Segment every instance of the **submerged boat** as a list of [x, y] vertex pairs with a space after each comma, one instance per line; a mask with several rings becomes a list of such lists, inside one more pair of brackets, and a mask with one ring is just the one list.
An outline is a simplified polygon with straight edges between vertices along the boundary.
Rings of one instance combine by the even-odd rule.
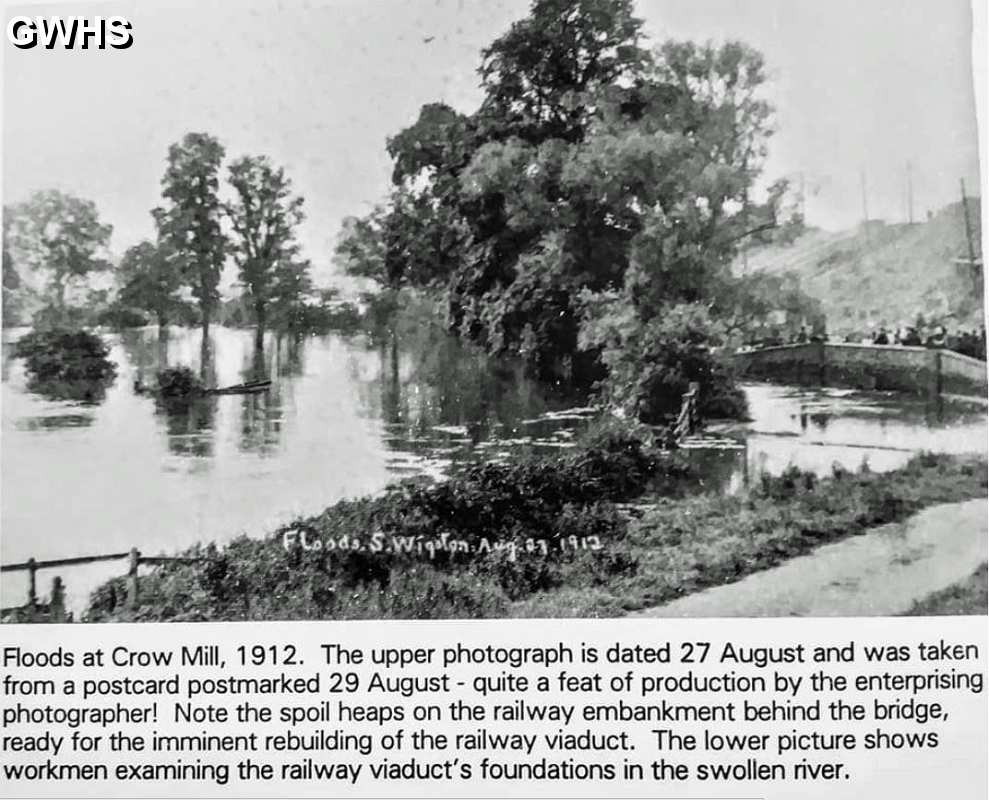
[[262, 381], [252, 381], [220, 388], [208, 388], [203, 391], [206, 394], [218, 395], [231, 394], [260, 393], [268, 390], [272, 383], [269, 379]]
[[[186, 396], [205, 395], [251, 394], [264, 392], [271, 388], [272, 380], [260, 380], [245, 382], [224, 387], [202, 388], [196, 387], [185, 393]], [[140, 380], [135, 380], [133, 386], [136, 394], [161, 394], [160, 387], [144, 385]], [[173, 392], [169, 396], [176, 396]]]

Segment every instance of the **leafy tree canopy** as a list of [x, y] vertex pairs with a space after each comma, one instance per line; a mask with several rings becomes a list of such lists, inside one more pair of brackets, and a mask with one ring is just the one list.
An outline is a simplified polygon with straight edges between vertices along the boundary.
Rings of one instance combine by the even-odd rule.
[[204, 133], [189, 133], [180, 142], [169, 146], [166, 170], [161, 182], [162, 194], [166, 204], [152, 211], [158, 228], [159, 240], [175, 254], [184, 277], [199, 305], [204, 330], [208, 329], [212, 313], [219, 301], [218, 289], [226, 253], [226, 239], [221, 226], [222, 209], [219, 197], [219, 172], [225, 150], [216, 138]]
[[31, 275], [42, 282], [37, 286], [44, 304], [59, 313], [65, 312], [67, 292], [73, 281], [109, 268], [107, 247], [113, 226], [101, 223], [95, 203], [55, 190], [45, 190], [34, 193], [29, 199], [11, 207], [5, 216], [4, 245], [5, 277], [8, 263], [17, 265], [16, 273], [21, 281]]
[[166, 243], [153, 243], [149, 241], [143, 241], [125, 251], [118, 268], [119, 304], [124, 307], [150, 312], [156, 317], [159, 325], [164, 326], [175, 319], [184, 319], [187, 315], [187, 304], [181, 294], [183, 283], [180, 258]]
[[[761, 54], [742, 43], [665, 42], [648, 50], [631, 0], [534, 0], [528, 15], [482, 51], [479, 72], [484, 99], [469, 116], [440, 103], [425, 105], [415, 123], [389, 140], [394, 189], [387, 201], [364, 219], [353, 221], [339, 242], [338, 254], [349, 271], [395, 289], [405, 285], [443, 287], [451, 328], [496, 353], [521, 354], [545, 378], [573, 371], [583, 353], [614, 374], [617, 362], [604, 351], [632, 339], [593, 334], [595, 309], [638, 326], [651, 330], [651, 348], [670, 330], [662, 320], [683, 317], [669, 309], [697, 306], [691, 325], [717, 341], [721, 315], [735, 313], [739, 291], [728, 267], [742, 244], [794, 232], [803, 222], [788, 204], [789, 188], [784, 180], [757, 192], [773, 126], [772, 109], [762, 94], [767, 72]], [[711, 348], [691, 340], [685, 347]]]
[[293, 195], [291, 182], [282, 168], [275, 168], [265, 156], [246, 156], [232, 163], [229, 168], [229, 179], [235, 193], [235, 200], [223, 206], [232, 226], [231, 251], [238, 267], [239, 276], [254, 310], [256, 322], [260, 333], [266, 325], [269, 305], [276, 299], [281, 305], [308, 288], [308, 263], [298, 260], [299, 246], [296, 240], [296, 228], [304, 218], [302, 197]]

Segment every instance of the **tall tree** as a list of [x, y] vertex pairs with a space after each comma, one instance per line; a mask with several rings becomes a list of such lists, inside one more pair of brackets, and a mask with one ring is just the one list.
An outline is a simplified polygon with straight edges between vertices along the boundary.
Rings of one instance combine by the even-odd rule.
[[19, 294], [22, 282], [14, 261], [10, 245], [11, 212], [8, 207], [3, 207], [2, 245], [2, 323], [4, 327], [10, 327], [20, 324], [21, 304]]
[[386, 248], [383, 230], [389, 210], [379, 205], [364, 217], [349, 216], [342, 220], [341, 229], [334, 247], [333, 260], [338, 269], [353, 277], [372, 281], [382, 288], [398, 288], [401, 284], [401, 275], [395, 276], [390, 275], [386, 265]]
[[101, 223], [94, 203], [56, 190], [45, 190], [34, 193], [27, 201], [11, 207], [9, 214], [9, 231], [5, 230], [5, 244], [4, 263], [17, 263], [20, 279], [30, 281], [40, 281], [43, 300], [55, 313], [55, 320], [66, 312], [66, 295], [73, 281], [109, 268], [107, 248], [113, 226]]
[[[235, 199], [224, 206], [234, 231], [232, 250], [239, 274], [253, 309], [259, 338], [264, 334], [268, 308], [280, 280], [293, 284], [299, 277], [298, 244], [295, 238], [296, 228], [304, 218], [302, 197], [293, 195], [291, 183], [281, 168], [275, 168], [265, 156], [246, 156], [229, 166], [229, 180], [235, 192]], [[284, 301], [285, 287], [279, 287], [279, 298]]]
[[304, 319], [307, 300], [311, 300], [314, 293], [314, 287], [311, 277], [311, 265], [308, 260], [292, 259], [284, 259], [276, 266], [274, 278], [269, 294], [270, 317], [281, 329], [298, 330]]
[[178, 256], [165, 245], [143, 241], [126, 251], [118, 268], [119, 300], [122, 305], [147, 311], [154, 315], [160, 328], [163, 329], [178, 316], [183, 315], [186, 305], [180, 293], [184, 283]]
[[[669, 368], [634, 391], [664, 388], [678, 401], [678, 385], [692, 381], [721, 329], [718, 296], [730, 275], [729, 265], [740, 244], [782, 229], [786, 183], [775, 183], [764, 199], [755, 197], [772, 128], [772, 110], [761, 96], [766, 74], [761, 54], [740, 43], [711, 44], [669, 43], [647, 51], [631, 0], [533, 0], [529, 13], [483, 51], [480, 69], [482, 101], [475, 113], [465, 116], [442, 104], [424, 105], [415, 123], [387, 141], [394, 164], [392, 197], [369, 217], [350, 228], [338, 250], [354, 274], [373, 275], [389, 288], [407, 284], [445, 287], [449, 319], [456, 333], [480, 341], [491, 353], [520, 354], [544, 377], [600, 378], [602, 366], [618, 374], [616, 356], [628, 344], [631, 360], [625, 375], [669, 355]], [[689, 320], [691, 336], [673, 340], [670, 333], [678, 320]], [[673, 367], [694, 347], [682, 370]]]
[[206, 133], [189, 133], [178, 143], [171, 145], [168, 152], [166, 171], [162, 179], [162, 193], [167, 204], [153, 210], [159, 233], [159, 242], [174, 252], [186, 281], [198, 303], [204, 342], [208, 338], [210, 322], [219, 300], [219, 287], [226, 251], [226, 240], [221, 227], [222, 207], [219, 198], [219, 171], [225, 152], [218, 140]]
[[479, 71], [485, 96], [477, 117], [490, 138], [497, 140], [515, 136], [534, 144], [553, 138], [573, 143], [582, 139], [593, 116], [600, 89], [624, 81], [633, 82], [650, 55], [639, 44], [642, 21], [634, 16], [632, 0], [534, 0], [528, 16], [512, 24], [508, 31], [483, 50]]

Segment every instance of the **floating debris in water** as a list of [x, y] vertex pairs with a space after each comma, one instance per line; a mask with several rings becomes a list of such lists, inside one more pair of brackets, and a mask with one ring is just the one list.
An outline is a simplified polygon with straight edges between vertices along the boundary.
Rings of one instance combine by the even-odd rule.
[[33, 417], [25, 417], [15, 421], [15, 426], [18, 430], [27, 431], [42, 431], [91, 426], [94, 420], [93, 416], [81, 414], [54, 414], [52, 415], [41, 415]]
[[527, 425], [539, 424], [549, 422], [581, 421], [585, 421], [597, 414], [599, 410], [597, 407], [575, 407], [569, 409], [545, 412], [538, 417], [522, 420], [520, 424]]
[[431, 426], [430, 430], [453, 435], [465, 436], [469, 433], [467, 427], [462, 425], [456, 426], [452, 425], [448, 426], [440, 425], [435, 426]]
[[698, 437], [687, 437], [678, 444], [681, 449], [735, 450], [741, 450], [745, 449], [745, 445], [734, 439], [729, 438], [697, 436]]

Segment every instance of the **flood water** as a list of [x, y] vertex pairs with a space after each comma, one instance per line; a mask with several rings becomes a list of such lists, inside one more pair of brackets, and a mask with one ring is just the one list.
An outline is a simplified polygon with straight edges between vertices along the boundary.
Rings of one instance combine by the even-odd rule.
[[[490, 360], [433, 329], [419, 326], [383, 341], [334, 334], [294, 341], [269, 336], [259, 352], [252, 331], [214, 328], [211, 348], [203, 354], [199, 331], [173, 329], [164, 338], [153, 328], [106, 334], [119, 375], [98, 405], [48, 400], [28, 390], [21, 360], [12, 359], [10, 345], [21, 331], [4, 332], [2, 402], [2, 485], [0, 561], [6, 563], [125, 551], [137, 546], [144, 555], [172, 553], [197, 542], [226, 540], [240, 534], [259, 535], [298, 515], [316, 512], [340, 499], [371, 493], [400, 478], [437, 479], [469, 461], [501, 459], [520, 449], [560, 453], [570, 446], [576, 430], [595, 413], [585, 399], [565, 396], [526, 379], [519, 367]], [[747, 388], [753, 420], [749, 423], [719, 428], [690, 447], [709, 489], [734, 492], [761, 471], [776, 472], [791, 464], [826, 473], [835, 461], [854, 469], [866, 458], [873, 470], [894, 469], [920, 449], [954, 452], [986, 452], [987, 436], [985, 404], [948, 402], [935, 406], [898, 396], [751, 384]], [[153, 398], [133, 392], [133, 381], [153, 382], [157, 368], [190, 365], [213, 386], [269, 377], [274, 383], [267, 394], [212, 397], [179, 414], [158, 406]], [[66, 583], [70, 608], [81, 609], [89, 592], [101, 579], [124, 572], [124, 561], [39, 572], [38, 592], [44, 597], [56, 572]], [[3, 607], [24, 603], [26, 573], [6, 573], [0, 591]]]

